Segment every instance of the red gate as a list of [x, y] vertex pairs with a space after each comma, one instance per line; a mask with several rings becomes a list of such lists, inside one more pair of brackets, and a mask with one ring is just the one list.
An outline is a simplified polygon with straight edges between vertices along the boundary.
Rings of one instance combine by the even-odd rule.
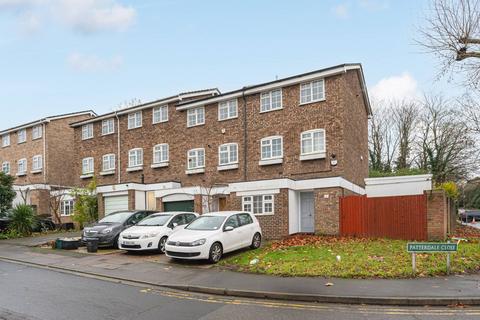
[[427, 240], [427, 216], [426, 195], [416, 195], [414, 196], [399, 196], [368, 198], [365, 196], [348, 196], [340, 198], [340, 232], [342, 236], [349, 236], [375, 238], [386, 238], [412, 240]]

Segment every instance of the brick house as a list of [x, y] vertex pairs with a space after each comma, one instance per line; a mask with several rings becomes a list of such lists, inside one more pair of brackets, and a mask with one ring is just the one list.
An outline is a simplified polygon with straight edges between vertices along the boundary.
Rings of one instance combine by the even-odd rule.
[[72, 199], [68, 196], [66, 191], [74, 185], [77, 179], [73, 172], [75, 158], [73, 154], [73, 146], [74, 130], [70, 127], [70, 123], [91, 118], [95, 115], [91, 110], [48, 117], [8, 129], [0, 131], [0, 163], [2, 171], [15, 177], [14, 189], [18, 194], [13, 204], [24, 203], [32, 205], [37, 214], [51, 214], [51, 192], [65, 194], [59, 201], [60, 211], [65, 214], [64, 222], [69, 222], [68, 216], [73, 208]]
[[74, 172], [79, 184], [85, 185], [96, 176], [100, 215], [123, 209], [191, 210], [201, 213], [216, 210], [247, 210], [256, 214], [267, 238], [277, 238], [300, 232], [316, 232], [326, 234], [339, 234], [339, 197], [348, 194], [365, 194], [364, 180], [368, 175], [368, 121], [371, 111], [361, 64], [344, 64], [220, 94], [217, 89], [181, 94], [71, 124], [75, 131], [75, 162]]

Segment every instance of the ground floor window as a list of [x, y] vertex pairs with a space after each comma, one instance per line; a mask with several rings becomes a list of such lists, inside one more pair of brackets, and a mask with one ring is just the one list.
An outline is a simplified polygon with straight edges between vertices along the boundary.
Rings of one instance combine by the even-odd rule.
[[274, 214], [274, 195], [256, 195], [254, 196], [244, 196], [242, 200], [243, 206], [243, 211], [250, 212], [257, 215], [264, 214]]
[[64, 200], [66, 201], [62, 201], [60, 207], [60, 212], [62, 216], [69, 216], [73, 214], [74, 202], [73, 200]]

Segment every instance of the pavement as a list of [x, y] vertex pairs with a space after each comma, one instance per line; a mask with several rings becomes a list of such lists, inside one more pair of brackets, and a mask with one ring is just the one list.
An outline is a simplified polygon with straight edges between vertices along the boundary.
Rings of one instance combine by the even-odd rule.
[[0, 261], [0, 320], [76, 320], [80, 319], [99, 320], [124, 320], [128, 319], [143, 320], [191, 320], [258, 319], [267, 320], [292, 319], [312, 320], [316, 319], [329, 320], [356, 320], [360, 319], [379, 320], [391, 319], [396, 320], [478, 319], [480, 315], [480, 307], [414, 307], [347, 305], [281, 301], [242, 298], [184, 292], [163, 288], [121, 283], [102, 278], [82, 276]]
[[[279, 277], [233, 272], [203, 263], [184, 263], [172, 262], [163, 255], [128, 254], [122, 251], [108, 252], [111, 254], [90, 254], [32, 247], [32, 243], [39, 243], [40, 239], [33, 241], [29, 239], [16, 239], [18, 240], [0, 241], [0, 260], [20, 263], [60, 271], [66, 271], [95, 276], [100, 276], [119, 281], [129, 281], [144, 285], [159, 286], [165, 288], [201, 293], [241, 297], [331, 303], [390, 305], [480, 305], [480, 274], [430, 278], [391, 280], [376, 279], [372, 280], [355, 279]], [[332, 286], [325, 285], [332, 282]]]

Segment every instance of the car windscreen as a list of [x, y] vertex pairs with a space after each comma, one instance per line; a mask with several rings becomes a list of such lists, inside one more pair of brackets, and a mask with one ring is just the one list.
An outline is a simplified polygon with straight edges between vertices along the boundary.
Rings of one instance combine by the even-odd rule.
[[150, 216], [144, 219], [137, 224], [137, 226], [161, 226], [165, 225], [168, 221], [173, 215], [153, 215], [155, 216]]
[[226, 217], [220, 216], [201, 216], [189, 224], [185, 229], [192, 230], [216, 230], [220, 229]]
[[108, 215], [99, 221], [99, 223], [122, 223], [128, 219], [132, 214], [132, 212], [118, 212]]

